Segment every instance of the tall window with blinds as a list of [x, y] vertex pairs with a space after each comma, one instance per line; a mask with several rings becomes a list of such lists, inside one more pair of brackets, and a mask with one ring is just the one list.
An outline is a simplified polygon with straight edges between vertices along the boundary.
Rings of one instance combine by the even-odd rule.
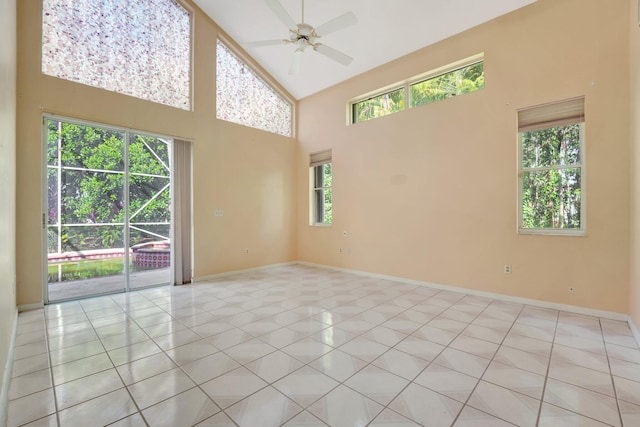
[[333, 206], [332, 179], [332, 158], [331, 149], [320, 152], [310, 154], [310, 180], [312, 189], [311, 196], [311, 212], [310, 225], [328, 225], [332, 224], [333, 217], [332, 204]]
[[584, 129], [585, 131], [584, 96], [559, 102], [523, 109], [518, 112], [519, 160], [519, 233], [544, 234], [582, 235], [585, 231]]

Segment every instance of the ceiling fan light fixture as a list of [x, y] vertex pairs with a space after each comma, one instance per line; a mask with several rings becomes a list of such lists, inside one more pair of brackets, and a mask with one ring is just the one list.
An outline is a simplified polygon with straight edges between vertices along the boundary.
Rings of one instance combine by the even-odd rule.
[[269, 46], [275, 44], [296, 44], [291, 65], [289, 70], [289, 74], [296, 74], [300, 67], [301, 57], [305, 49], [310, 46], [317, 52], [325, 56], [346, 66], [352, 62], [353, 58], [337, 50], [316, 42], [316, 38], [341, 30], [357, 23], [357, 19], [352, 12], [348, 12], [335, 18], [330, 20], [316, 28], [304, 22], [304, 0], [302, 0], [302, 22], [297, 24], [295, 22], [281, 4], [279, 0], [264, 0], [266, 4], [281, 22], [285, 24], [289, 29], [290, 33], [288, 40], [284, 40], [280, 43], [276, 40], [248, 43], [247, 46], [256, 47]]

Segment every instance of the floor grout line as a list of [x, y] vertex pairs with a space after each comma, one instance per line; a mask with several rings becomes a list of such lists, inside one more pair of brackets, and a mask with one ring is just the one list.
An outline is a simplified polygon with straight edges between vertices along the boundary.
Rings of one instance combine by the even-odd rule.
[[549, 376], [550, 369], [552, 361], [555, 340], [558, 330], [559, 311], [556, 318], [556, 324], [554, 330], [554, 335], [553, 340], [551, 343], [551, 348], [549, 354], [549, 360], [547, 366], [546, 373], [544, 379], [542, 393], [540, 399], [540, 403], [537, 416], [536, 422], [536, 426], [538, 426], [540, 422], [540, 418], [542, 413], [542, 409], [544, 401], [546, 391], [546, 387]]
[[[149, 408], [197, 388], [220, 408], [219, 412], [206, 419], [222, 414], [238, 425], [227, 413], [227, 409], [271, 387], [290, 402], [297, 403], [293, 398], [277, 389], [274, 384], [302, 369], [310, 368], [333, 381], [337, 384], [309, 404], [301, 405], [303, 412], [342, 386], [367, 399], [372, 398], [347, 385], [349, 380], [378, 361], [392, 349], [427, 362], [411, 379], [396, 374], [388, 366], [378, 368], [407, 382], [366, 424], [373, 423], [380, 413], [388, 409], [406, 418], [389, 407], [412, 383], [442, 396], [447, 396], [414, 381], [431, 366], [443, 366], [435, 361], [449, 348], [487, 360], [487, 364], [464, 402], [454, 399], [462, 405], [452, 423], [458, 420], [501, 348], [510, 348], [536, 355], [536, 353], [514, 345], [505, 345], [505, 341], [514, 334], [528, 340], [547, 341], [515, 332], [514, 327], [519, 324], [537, 328], [536, 319], [543, 323], [547, 312], [555, 314], [554, 326], [536, 419], [536, 426], [540, 421], [554, 349], [563, 343], [556, 342], [561, 324], [564, 331], [574, 328], [589, 328], [586, 323], [571, 322], [562, 311], [538, 308], [524, 304], [514, 304], [437, 289], [431, 290], [428, 296], [418, 291], [426, 288], [384, 279], [365, 279], [345, 273], [327, 274], [323, 269], [287, 267], [270, 274], [239, 274], [232, 280], [225, 278], [207, 283], [171, 288], [150, 288], [126, 294], [110, 295], [58, 305], [61, 314], [56, 317], [48, 305], [42, 311], [42, 323], [44, 327], [44, 337], [52, 387], [56, 420], [61, 423], [53, 374], [53, 354], [58, 353], [63, 361], [66, 348], [89, 344], [80, 334], [87, 332], [79, 325], [85, 321], [100, 344], [110, 363], [117, 374], [144, 423], [149, 424], [114, 361], [112, 352], [148, 341], [158, 348], [160, 352], [129, 360], [118, 366], [124, 366], [161, 353], [173, 363], [173, 368], [142, 379], [130, 385], [156, 377], [176, 368], [192, 382], [194, 386], [154, 403]], [[200, 384], [189, 375], [184, 367], [215, 354], [223, 354], [238, 363], [238, 368], [247, 369], [267, 384], [225, 408], [220, 407], [200, 386], [235, 370], [225, 372]], [[474, 323], [493, 306], [497, 310], [507, 310], [512, 307], [520, 307], [512, 320], [502, 320], [511, 323], [499, 342], [477, 334], [465, 334], [473, 324], [501, 334], [502, 330]], [[300, 362], [301, 366], [272, 381], [267, 380], [248, 368], [252, 363], [275, 353], [282, 353]], [[338, 380], [310, 365], [336, 349], [361, 362], [362, 366], [343, 379]], [[212, 346], [215, 351], [192, 361], [177, 363], [170, 355], [172, 350], [195, 343], [201, 342]], [[450, 346], [463, 336], [497, 345], [491, 359]], [[307, 339], [328, 346], [329, 352], [300, 359], [285, 352], [284, 348]], [[424, 340], [443, 347], [429, 361], [397, 347], [402, 343], [414, 339]], [[273, 351], [248, 360], [234, 358], [228, 353], [230, 349], [254, 340], [272, 347]], [[365, 360], [342, 349], [346, 344], [363, 339], [385, 346], [381, 354], [373, 353]], [[143, 312], [131, 316], [134, 312], [149, 309], [151, 314], [155, 307], [172, 319], [163, 323], [171, 332], [153, 337], [149, 333], [155, 326], [149, 320], [160, 312], [147, 315]], [[247, 334], [249, 338], [224, 348], [217, 347], [210, 339], [231, 330]], [[609, 376], [612, 384], [619, 420], [623, 420], [614, 380], [602, 319], [595, 318], [598, 322], [599, 331], [605, 350]], [[163, 348], [158, 343], [162, 338], [189, 330], [198, 340], [182, 342], [178, 346]], [[446, 345], [424, 338], [418, 331], [426, 326], [435, 328], [453, 336]], [[52, 350], [49, 344], [70, 328], [74, 331], [69, 336], [77, 334], [82, 343], [71, 343]], [[349, 337], [339, 344], [329, 345], [321, 339], [321, 332], [332, 327]], [[209, 323], [226, 323], [232, 328], [205, 337], [193, 329]], [[269, 342], [270, 334], [282, 330], [291, 331], [293, 340], [284, 345], [274, 345]], [[369, 334], [376, 328], [386, 328], [394, 334], [394, 345], [388, 345], [386, 340], [380, 341]], [[465, 324], [458, 333], [430, 323], [435, 320], [461, 321]], [[370, 323], [371, 328], [364, 330], [341, 329], [340, 324], [354, 320]], [[317, 316], [333, 310], [339, 315], [340, 320], [332, 324], [323, 322]], [[317, 321], [324, 327], [320, 330], [288, 328], [296, 323], [314, 325]], [[107, 350], [106, 341], [120, 335], [125, 344]], [[97, 327], [109, 317], [124, 314], [124, 321]], [[260, 332], [260, 322], [276, 322], [277, 328], [264, 333]], [[142, 342], [129, 342], [129, 338], [135, 331], [141, 331], [146, 338]], [[575, 346], [567, 346], [572, 350], [590, 353], [589, 348], [582, 349], [583, 341], [571, 341]], [[273, 319], [286, 313], [297, 320], [283, 324]], [[98, 330], [121, 324], [122, 332], [105, 334], [108, 330]], [[414, 309], [423, 304], [434, 308], [424, 312]], [[216, 315], [216, 310], [229, 308], [223, 316]], [[566, 383], [574, 387], [594, 392], [585, 386]], [[105, 395], [106, 393], [73, 405], [67, 409]], [[95, 355], [91, 355], [59, 364], [72, 363]], [[521, 393], [499, 384], [495, 385], [514, 393]], [[64, 317], [72, 318], [72, 324], [60, 320]], [[541, 312], [524, 313], [530, 308]], [[408, 324], [399, 323], [384, 325], [393, 320]], [[579, 335], [580, 339], [600, 341]], [[207, 304], [212, 307], [209, 311], [202, 308]], [[501, 320], [492, 315], [486, 319]], [[175, 332], [177, 324], [184, 328]], [[367, 301], [362, 305], [357, 305], [360, 300]], [[97, 374], [91, 373], [75, 380]], [[403, 327], [411, 328], [415, 322], [416, 328], [410, 330]], [[219, 288], [209, 287], [214, 282]], [[487, 414], [500, 420], [498, 415]], [[517, 321], [530, 319], [530, 323]], [[126, 325], [136, 325], [135, 330]], [[364, 313], [372, 313], [367, 319]], [[579, 316], [592, 320], [591, 316]], [[576, 412], [562, 407], [564, 411]], [[27, 333], [34, 327], [29, 326]], [[135, 302], [130, 300], [135, 295]], [[57, 333], [51, 338], [50, 333]], [[246, 326], [255, 323], [254, 327]]]

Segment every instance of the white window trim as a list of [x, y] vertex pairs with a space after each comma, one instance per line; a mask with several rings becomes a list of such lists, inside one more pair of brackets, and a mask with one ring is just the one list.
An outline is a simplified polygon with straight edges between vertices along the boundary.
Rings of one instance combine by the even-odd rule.
[[[321, 188], [324, 190], [329, 189], [333, 190], [333, 185], [329, 187], [325, 186], [321, 187], [315, 187], [315, 171], [316, 167], [321, 167], [327, 164], [331, 164], [332, 184], [333, 184], [333, 174], [332, 149], [325, 150], [310, 154], [309, 175], [309, 225], [319, 227], [331, 227], [333, 224], [333, 220], [331, 223], [319, 222], [316, 221], [317, 215], [317, 200], [315, 194], [316, 190]], [[332, 200], [332, 208], [333, 206], [333, 198]]]
[[[585, 144], [585, 122], [580, 122], [580, 139], [579, 143], [580, 151], [580, 162], [576, 164], [559, 167], [548, 167], [523, 169], [522, 142], [522, 132], [518, 132], [517, 137], [518, 163], [518, 187], [517, 210], [518, 214], [517, 227], [517, 233], [524, 235], [539, 235], [562, 236], [586, 236], [586, 208], [587, 190]], [[529, 171], [559, 169], [567, 169], [570, 168], [580, 168], [581, 179], [580, 228], [576, 229], [533, 228], [527, 228], [523, 227], [523, 208], [522, 204], [523, 192], [523, 173]]]
[[[171, 140], [171, 146], [178, 140], [193, 144], [193, 139], [189, 138], [183, 138], [175, 135], [163, 134], [139, 130], [134, 128], [103, 123], [61, 115], [51, 112], [43, 112], [41, 120], [42, 130], [41, 157], [42, 155], [41, 169], [42, 177], [46, 177], [48, 168], [47, 153], [47, 143], [46, 122], [50, 120], [64, 122], [81, 126], [96, 127], [108, 130], [114, 132], [122, 132], [126, 142], [129, 134], [137, 134], [154, 138]], [[42, 190], [41, 198], [42, 226], [41, 235], [42, 249], [41, 256], [43, 261], [47, 259], [48, 251], [47, 238], [47, 231], [48, 225], [46, 221], [48, 197], [46, 178], [41, 182]], [[42, 287], [44, 304], [49, 304], [48, 277], [46, 265], [42, 272]], [[174, 282], [175, 272], [174, 258], [175, 254], [173, 250], [171, 252], [171, 270], [170, 275], [172, 284]], [[175, 212], [174, 206], [175, 200], [175, 191], [172, 187], [170, 195], [170, 204], [172, 212]], [[170, 232], [173, 240], [176, 227], [172, 218]], [[190, 208], [191, 212], [190, 224], [193, 224], [193, 217], [192, 208]], [[171, 174], [175, 173], [173, 163], [170, 167]], [[129, 281], [127, 278], [126, 289], [129, 293]], [[124, 219], [128, 230], [129, 219]], [[124, 175], [129, 175], [129, 171], [123, 171]], [[193, 262], [191, 259], [191, 271], [193, 271]], [[65, 300], [55, 300], [56, 304]], [[169, 156], [174, 156], [171, 149]], [[191, 235], [191, 242], [193, 242], [193, 235]], [[127, 230], [124, 235], [129, 235]], [[125, 143], [125, 148], [129, 145]], [[128, 272], [128, 267], [124, 267]]]
[[[330, 164], [332, 167], [331, 174], [333, 178], [333, 166], [331, 160], [316, 166], [310, 166], [310, 183], [311, 191], [310, 195], [311, 209], [311, 218], [310, 225], [320, 227], [330, 227], [333, 225], [333, 221], [329, 223], [316, 221], [318, 210], [318, 206], [316, 196], [316, 191], [322, 188], [324, 196], [324, 191], [328, 189], [333, 189], [333, 186], [327, 187], [329, 186], [317, 187], [315, 185], [315, 169], [318, 167], [322, 167], [326, 164]], [[332, 199], [332, 208], [333, 206], [333, 197]]]
[[399, 113], [406, 110], [406, 104], [408, 97], [407, 91], [408, 85], [406, 82], [403, 84], [394, 84], [378, 90], [367, 95], [362, 96], [354, 100], [349, 101], [347, 106], [348, 112], [347, 117], [348, 125], [353, 125], [369, 121], [374, 119], [372, 119], [361, 121], [355, 121], [354, 110], [355, 107], [358, 103], [391, 93], [404, 88], [405, 92], [405, 106], [402, 110], [390, 113], [376, 118], [384, 117], [388, 115]]
[[332, 227], [333, 225], [333, 223], [318, 223], [314, 222], [311, 226], [316, 227]]
[[347, 103], [347, 125], [352, 125], [364, 122], [356, 122], [353, 113], [355, 104], [404, 88], [405, 92], [405, 105], [404, 109], [387, 115], [391, 115], [397, 113], [422, 106], [427, 104], [411, 107], [410, 100], [410, 87], [415, 84], [423, 82], [430, 79], [477, 63], [484, 62], [484, 53], [480, 53], [448, 64], [399, 82], [394, 83], [351, 99]]

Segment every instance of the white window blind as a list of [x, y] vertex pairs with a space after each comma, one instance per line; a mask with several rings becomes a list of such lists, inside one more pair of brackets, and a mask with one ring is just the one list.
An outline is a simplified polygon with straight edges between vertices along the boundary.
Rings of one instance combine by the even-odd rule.
[[174, 178], [173, 219], [173, 236], [172, 243], [174, 247], [172, 264], [174, 277], [172, 282], [176, 285], [190, 284], [192, 280], [192, 258], [191, 249], [192, 245], [191, 236], [192, 231], [191, 216], [191, 196], [192, 188], [191, 184], [192, 170], [192, 145], [189, 141], [174, 139], [173, 148], [173, 174]]
[[584, 122], [584, 97], [578, 97], [572, 99], [523, 109], [518, 111], [518, 132], [525, 132], [580, 123]]
[[331, 163], [332, 157], [332, 153], [330, 149], [310, 154], [310, 167], [320, 166], [327, 163]]

